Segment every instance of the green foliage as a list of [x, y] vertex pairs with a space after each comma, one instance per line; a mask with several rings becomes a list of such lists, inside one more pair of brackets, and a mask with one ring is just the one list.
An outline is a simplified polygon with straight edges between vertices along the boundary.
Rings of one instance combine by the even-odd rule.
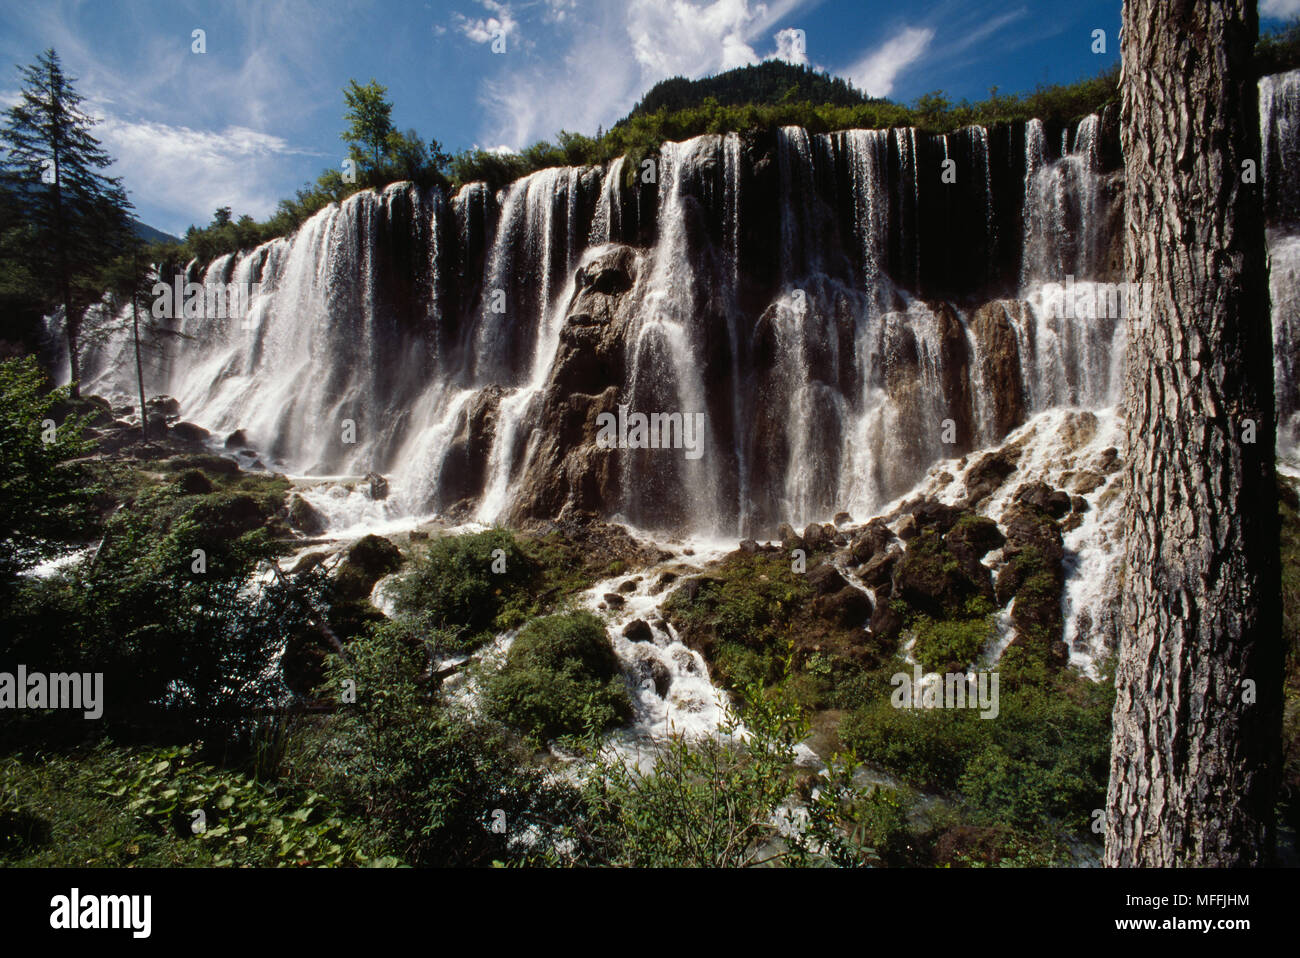
[[67, 388], [50, 390], [46, 376], [32, 357], [0, 361], [0, 598], [9, 593], [19, 569], [69, 553], [75, 546], [75, 541], [93, 528], [91, 503], [98, 490], [81, 467], [69, 461], [90, 453], [94, 444], [82, 436], [89, 416], [68, 415], [59, 427], [49, 430], [68, 398]]
[[0, 152], [0, 178], [10, 190], [7, 200], [22, 225], [23, 246], [9, 246], [9, 252], [23, 265], [23, 275], [32, 285], [29, 290], [50, 308], [64, 306], [74, 378], [77, 370], [76, 341], [84, 310], [103, 294], [96, 274], [102, 264], [135, 240], [129, 217], [131, 205], [119, 179], [101, 173], [114, 162], [91, 132], [96, 121], [81, 110], [82, 97], [75, 91], [75, 79], [65, 74], [55, 51], [48, 48], [30, 66], [19, 68], [23, 86], [16, 101], [5, 113], [6, 124], [0, 133], [5, 149]]
[[[409, 571], [396, 580], [391, 590], [397, 612], [426, 624], [429, 628], [454, 633], [446, 639], [452, 650], [468, 650], [487, 640], [492, 633], [516, 625], [530, 601], [528, 586], [535, 580], [538, 568], [510, 532], [500, 528], [481, 532], [436, 538], [414, 560]], [[504, 560], [504, 572], [493, 572], [493, 566]]]
[[[569, 790], [546, 781], [540, 771], [526, 767], [499, 729], [445, 704], [425, 674], [436, 640], [398, 621], [378, 625], [349, 645], [347, 658], [335, 655], [327, 663], [329, 698], [340, 702], [344, 680], [355, 682], [356, 705], [345, 705], [299, 739], [286, 757], [285, 777], [321, 791], [364, 819], [381, 847], [411, 865], [480, 865], [527, 856], [529, 847], [522, 837], [530, 831], [543, 843]], [[502, 812], [507, 831], [492, 832], [494, 811]]]
[[947, 620], [934, 620], [921, 614], [911, 623], [916, 640], [913, 650], [914, 656], [926, 671], [938, 671], [953, 663], [964, 666], [974, 662], [980, 652], [996, 635], [996, 625], [992, 614], [981, 617]]
[[602, 730], [630, 719], [631, 704], [619, 664], [602, 622], [590, 612], [579, 611], [532, 620], [513, 641], [503, 669], [487, 681], [486, 706], [491, 714], [539, 742], [561, 735], [577, 735], [590, 728]]
[[1255, 48], [1254, 55], [1256, 75], [1260, 77], [1300, 68], [1300, 18], [1296, 18], [1286, 24], [1260, 36]]
[[1113, 684], [1104, 678], [1098, 683], [1069, 673], [1051, 673], [1036, 659], [1019, 660], [1019, 646], [1012, 646], [999, 662], [1000, 688], [998, 716], [983, 720], [976, 709], [895, 709], [885, 696], [849, 715], [839, 730], [841, 737], [862, 758], [919, 787], [958, 792], [969, 804], [972, 820], [988, 824], [1007, 824], [1023, 829], [1043, 828], [1051, 818], [1083, 827], [1092, 808], [1103, 807], [1109, 769], [1110, 717], [1114, 699]]
[[738, 68], [708, 77], [693, 80], [682, 77], [674, 77], [661, 81], [651, 88], [633, 109], [628, 118], [664, 111], [673, 112], [706, 100], [726, 106], [769, 105], [785, 102], [811, 102], [841, 105], [851, 105], [869, 102], [869, 98], [855, 90], [843, 79], [805, 67], [778, 60], [768, 60], [756, 65]]
[[368, 165], [371, 170], [377, 170], [381, 156], [394, 130], [391, 119], [392, 104], [386, 97], [387, 89], [372, 78], [369, 83], [362, 85], [352, 78], [343, 92], [347, 108], [344, 117], [349, 127], [339, 136], [349, 147], [351, 156], [359, 163]]
[[191, 746], [141, 750], [105, 745], [65, 757], [45, 753], [27, 761], [12, 756], [0, 765], [0, 819], [19, 824], [23, 832], [0, 847], [0, 861], [23, 866], [139, 866], [264, 867], [390, 864], [392, 860], [376, 860], [365, 853], [357, 824], [346, 820], [319, 794], [294, 790], [276, 791], [239, 774], [202, 763]]
[[[841, 817], [842, 788], [852, 770], [833, 766], [822, 798], [808, 803], [808, 816], [800, 825], [783, 810], [796, 789], [795, 747], [808, 734], [808, 726], [786, 683], [767, 689], [755, 685], [744, 690], [746, 739], [739, 738], [740, 717], [729, 714], [717, 736], [691, 743], [680, 735], [653, 746], [651, 766], [610, 749], [599, 750], [591, 740], [587, 746], [593, 761], [583, 788], [584, 814], [576, 822], [575, 835], [583, 852], [596, 864], [636, 867], [748, 867], [767, 864], [794, 865], [863, 863], [875, 854], [846, 834]], [[788, 823], [784, 833], [778, 822]]]
[[[249, 576], [277, 550], [268, 532], [282, 496], [217, 489], [206, 495], [185, 495], [169, 484], [138, 493], [109, 520], [92, 557], [46, 579], [24, 580], [0, 615], [0, 658], [51, 671], [103, 672], [106, 705], [101, 725], [139, 727], [152, 737], [207, 735], [214, 740], [246, 741], [255, 726], [248, 713], [273, 703], [282, 692], [273, 667], [285, 636], [305, 630], [318, 620], [328, 584], [320, 569], [295, 577], [277, 576], [250, 588]], [[60, 718], [27, 722], [28, 731], [54, 728], [68, 713], [58, 713]]]

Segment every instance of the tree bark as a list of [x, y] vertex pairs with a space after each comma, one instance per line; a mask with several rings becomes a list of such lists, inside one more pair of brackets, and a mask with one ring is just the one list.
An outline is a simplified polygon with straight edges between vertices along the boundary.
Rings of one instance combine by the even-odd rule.
[[1261, 184], [1243, 182], [1243, 162], [1260, 164], [1258, 93], [1250, 61], [1259, 26], [1254, 0], [1125, 0], [1122, 45], [1122, 137], [1126, 177], [1126, 268], [1131, 281], [1151, 283], [1153, 309], [1145, 318], [1129, 316], [1125, 405], [1127, 440], [1126, 560], [1104, 861], [1110, 866], [1237, 866], [1269, 863], [1274, 837], [1273, 811], [1279, 773], [1282, 660], [1272, 349]]

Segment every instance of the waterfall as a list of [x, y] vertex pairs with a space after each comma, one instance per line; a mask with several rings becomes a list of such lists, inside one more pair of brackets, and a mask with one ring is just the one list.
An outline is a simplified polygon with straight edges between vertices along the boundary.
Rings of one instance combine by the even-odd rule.
[[[627, 162], [540, 170], [494, 193], [483, 184], [467, 184], [450, 197], [405, 183], [361, 193], [317, 213], [290, 236], [186, 270], [185, 281], [254, 289], [245, 311], [220, 318], [182, 312], [147, 360], [146, 388], [178, 399], [183, 416], [212, 431], [216, 448], [237, 429], [268, 466], [298, 476], [389, 475], [393, 495], [364, 514], [395, 518], [460, 508], [484, 523], [512, 516], [545, 441], [563, 433], [566, 449], [595, 440], [563, 417], [567, 396], [550, 389], [579, 270], [620, 242], [644, 242], [613, 322], [592, 334], [617, 338], [616, 399], [634, 412], [706, 414], [702, 457], [655, 449], [619, 449], [599, 507], [638, 526], [720, 536], [771, 536], [780, 522], [824, 521], [838, 510], [868, 517], [913, 488], [933, 463], [999, 441], [1008, 427], [1053, 407], [1108, 408], [1118, 400], [1125, 323], [1110, 312], [1117, 201], [1099, 117], [1089, 116], [1056, 135], [1037, 120], [1004, 138], [976, 125], [940, 138], [909, 128], [817, 134], [789, 126], [764, 137], [714, 134], [662, 145], [653, 186], [626, 187]], [[1260, 82], [1265, 194], [1270, 205], [1279, 420], [1287, 444], [1300, 439], [1300, 362], [1295, 349], [1300, 244], [1286, 226], [1300, 147], [1299, 71]], [[130, 403], [136, 391], [128, 337], [117, 335], [85, 351], [86, 390]], [[942, 183], [936, 166], [945, 157], [957, 161], [958, 183]], [[1020, 212], [1020, 235], [1005, 232]]]
[[1300, 136], [1300, 70], [1294, 70], [1287, 73], [1264, 77], [1259, 81], [1259, 97], [1262, 139], [1262, 160], [1261, 179], [1264, 185], [1266, 212], [1270, 220], [1281, 221], [1300, 220]]

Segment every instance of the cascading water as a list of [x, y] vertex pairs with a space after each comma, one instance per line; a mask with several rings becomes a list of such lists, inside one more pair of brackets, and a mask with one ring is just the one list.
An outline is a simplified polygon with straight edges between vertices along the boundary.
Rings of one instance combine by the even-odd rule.
[[[938, 459], [997, 441], [1015, 424], [1053, 406], [1105, 409], [1117, 401], [1124, 323], [1119, 317], [1072, 309], [1071, 291], [1091, 290], [1093, 305], [1107, 301], [1102, 281], [1114, 279], [1115, 192], [1108, 186], [1102, 122], [1094, 115], [1063, 131], [1059, 156], [1042, 122], [1024, 124], [1022, 152], [977, 126], [937, 138], [909, 129], [812, 134], [785, 127], [765, 142], [728, 134], [663, 145], [654, 195], [626, 181], [627, 165], [541, 170], [493, 195], [483, 184], [469, 184], [451, 197], [403, 184], [359, 194], [312, 217], [295, 235], [209, 264], [204, 282], [261, 284], [244, 317], [183, 316], [145, 373], [149, 391], [177, 397], [183, 415], [222, 437], [238, 429], [270, 466], [299, 476], [387, 474], [393, 495], [368, 509], [383, 517], [427, 515], [463, 502], [480, 522], [509, 517], [545, 430], [544, 399], [580, 267], [608, 246], [639, 238], [641, 270], [620, 302], [623, 365], [617, 401], [645, 413], [707, 413], [703, 457], [621, 448], [619, 477], [600, 507], [641, 527], [726, 535], [769, 535], [782, 520], [800, 524], [843, 510], [866, 516], [913, 486]], [[1267, 196], [1292, 196], [1282, 175], [1295, 167], [1298, 72], [1261, 82]], [[87, 353], [88, 390], [129, 400], [135, 389], [123, 337]], [[1280, 345], [1291, 337], [1291, 245], [1274, 239], [1274, 303]], [[1296, 410], [1290, 358], [1279, 345], [1279, 410]], [[970, 287], [946, 306], [930, 291], [953, 288], [945, 269]], [[1008, 204], [1019, 209], [1021, 236], [1000, 231]], [[956, 184], [940, 180], [943, 159], [957, 164]], [[1010, 334], [977, 313], [987, 302]], [[1066, 288], [1053, 310], [1048, 288]]]

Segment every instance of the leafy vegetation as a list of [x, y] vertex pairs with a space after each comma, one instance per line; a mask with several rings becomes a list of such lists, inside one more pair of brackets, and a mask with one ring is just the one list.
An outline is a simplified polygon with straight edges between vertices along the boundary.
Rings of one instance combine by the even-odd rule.
[[621, 669], [602, 622], [590, 613], [582, 610], [532, 620], [513, 641], [503, 668], [488, 681], [486, 705], [491, 714], [539, 742], [562, 735], [576, 735], [588, 729], [604, 730], [631, 718], [631, 706]]

